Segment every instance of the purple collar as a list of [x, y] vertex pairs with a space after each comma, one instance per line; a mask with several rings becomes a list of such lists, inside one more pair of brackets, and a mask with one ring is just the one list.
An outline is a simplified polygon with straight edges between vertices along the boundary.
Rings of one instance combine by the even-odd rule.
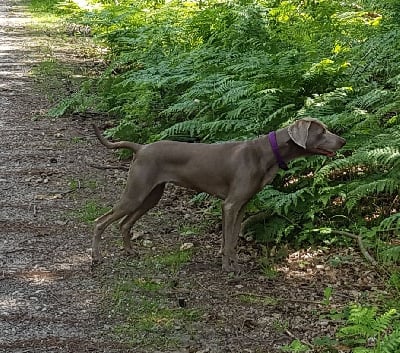
[[279, 167], [284, 170], [288, 170], [289, 169], [286, 163], [283, 159], [279, 151], [279, 148], [277, 142], [276, 136], [276, 132], [274, 131], [273, 131], [268, 134], [268, 138], [270, 143], [277, 162], [278, 162]]

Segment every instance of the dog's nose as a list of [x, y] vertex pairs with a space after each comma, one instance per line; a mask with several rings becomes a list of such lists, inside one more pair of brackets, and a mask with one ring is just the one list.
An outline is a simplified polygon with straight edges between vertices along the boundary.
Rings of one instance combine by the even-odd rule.
[[343, 138], [340, 137], [341, 148], [342, 147], [346, 144], [347, 141]]

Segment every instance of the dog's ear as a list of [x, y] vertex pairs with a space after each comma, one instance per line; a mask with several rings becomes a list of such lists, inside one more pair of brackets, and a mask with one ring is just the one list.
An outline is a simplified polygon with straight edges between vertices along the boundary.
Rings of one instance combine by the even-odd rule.
[[299, 120], [294, 123], [288, 127], [288, 132], [291, 139], [298, 145], [305, 149], [306, 149], [306, 144], [308, 137], [309, 131], [312, 121], [304, 119], [303, 120]]

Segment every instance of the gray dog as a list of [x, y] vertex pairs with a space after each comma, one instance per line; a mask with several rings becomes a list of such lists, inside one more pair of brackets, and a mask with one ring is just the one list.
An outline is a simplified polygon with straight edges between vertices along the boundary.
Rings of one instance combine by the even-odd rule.
[[96, 219], [92, 247], [92, 255], [93, 263], [99, 262], [101, 258], [99, 244], [102, 233], [112, 223], [122, 218], [120, 230], [123, 237], [124, 249], [129, 254], [133, 253], [130, 238], [130, 231], [135, 222], [144, 214], [158, 203], [163, 193], [165, 184], [169, 182], [188, 188], [208, 193], [222, 199], [222, 227], [223, 231], [222, 250], [222, 268], [226, 271], [238, 272], [237, 242], [245, 207], [249, 200], [267, 184], [272, 182], [279, 168], [287, 169], [286, 163], [298, 157], [316, 155], [334, 156], [336, 151], [346, 143], [344, 139], [328, 131], [325, 125], [315, 119], [307, 118], [299, 120], [287, 127], [249, 141], [231, 142], [216, 144], [190, 143], [167, 141], [160, 141], [146, 145], [125, 141], [111, 143], [104, 138], [98, 128], [94, 126], [96, 135], [102, 144], [111, 149], [124, 148], [131, 149], [135, 154], [130, 167], [126, 187], [119, 201], [111, 211]]

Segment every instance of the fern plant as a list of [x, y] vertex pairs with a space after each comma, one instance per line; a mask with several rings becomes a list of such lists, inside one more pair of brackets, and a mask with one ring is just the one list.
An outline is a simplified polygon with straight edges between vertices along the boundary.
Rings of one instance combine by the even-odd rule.
[[266, 218], [253, 229], [261, 241], [294, 239], [307, 242], [332, 241], [333, 235], [317, 234], [313, 230], [328, 227], [357, 232], [361, 229], [368, 233], [371, 246], [378, 246], [382, 240], [391, 245], [398, 234], [400, 151], [400, 27], [397, 20], [399, 9], [396, 1], [304, 1], [214, 1], [193, 3], [188, 1], [159, 2], [122, 0], [117, 2], [103, 0], [103, 10], [86, 13], [85, 23], [90, 24], [97, 39], [107, 48], [108, 67], [101, 76], [55, 111], [56, 116], [71, 111], [87, 109], [105, 111], [116, 118], [116, 126], [108, 133], [117, 138], [148, 142], [164, 138], [208, 142], [248, 139], [287, 125], [297, 118], [312, 116], [323, 121], [334, 131], [346, 138], [347, 143], [334, 160], [318, 157], [293, 161], [287, 173], [279, 173], [271, 188], [265, 189], [250, 202], [248, 214], [263, 212], [271, 216], [270, 221]]
[[376, 308], [372, 307], [364, 307], [359, 305], [355, 305], [350, 308], [350, 313], [345, 326], [339, 329], [336, 335], [342, 343], [352, 347], [352, 352], [357, 353], [397, 353], [400, 349], [400, 326], [396, 309], [391, 309], [379, 315]]

